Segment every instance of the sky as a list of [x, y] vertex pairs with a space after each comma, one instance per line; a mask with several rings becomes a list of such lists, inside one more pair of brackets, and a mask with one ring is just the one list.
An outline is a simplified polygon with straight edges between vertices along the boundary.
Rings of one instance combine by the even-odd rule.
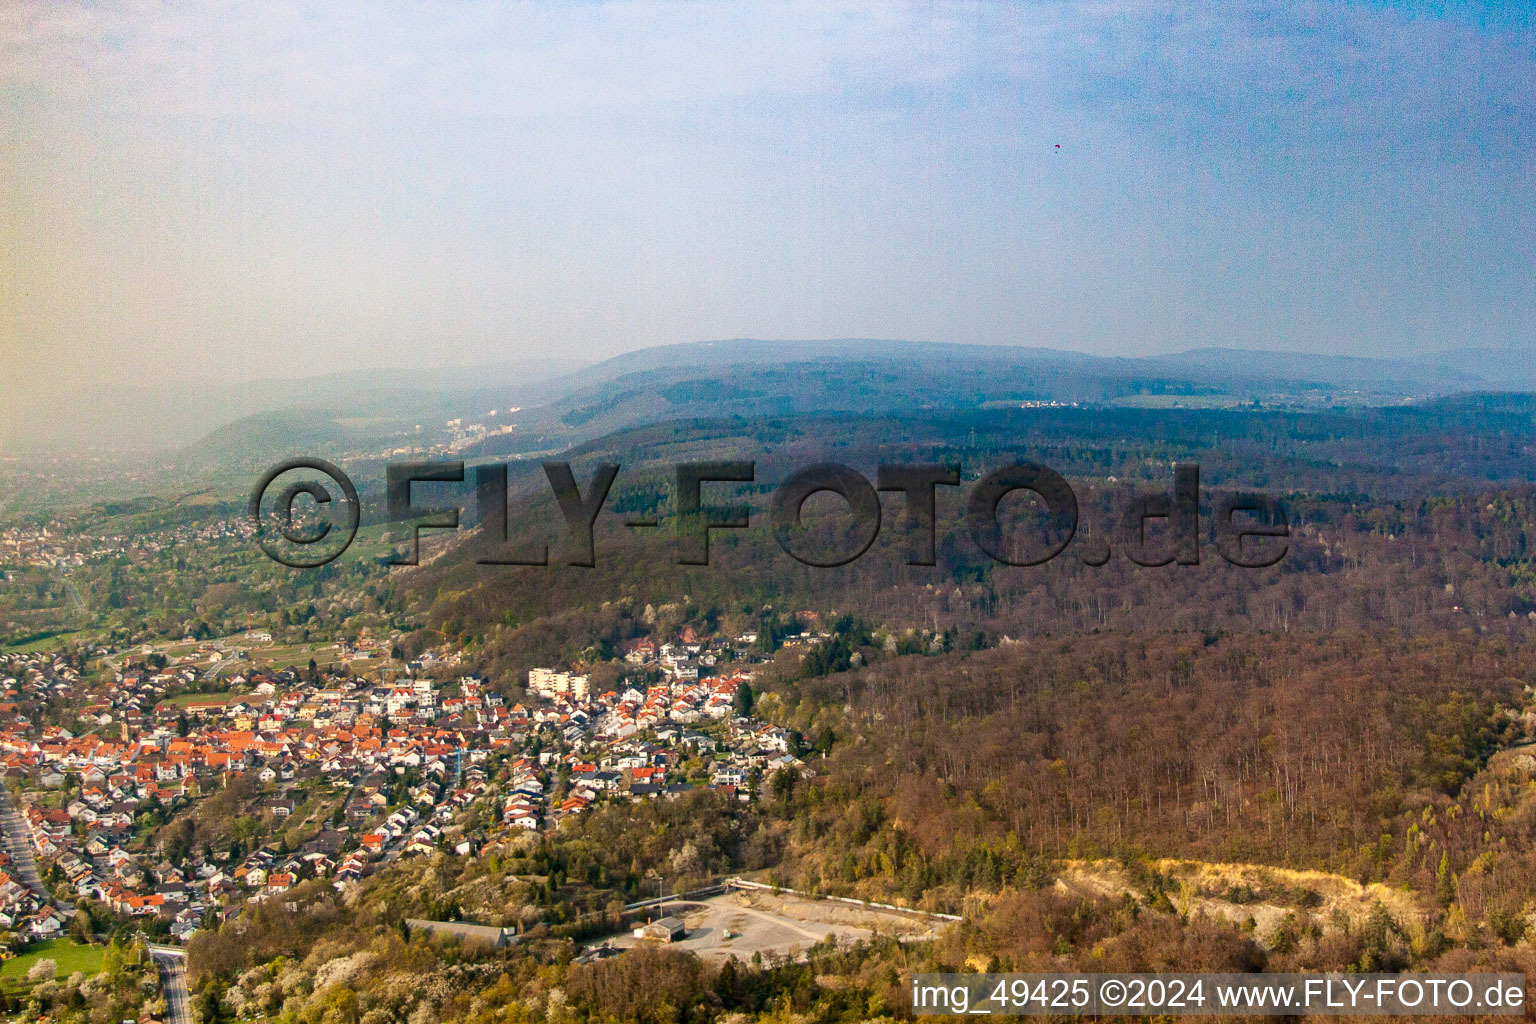
[[663, 4], [79, 3], [0, 1], [0, 387], [15, 395], [78, 385], [192, 383], [540, 359], [598, 360], [634, 348], [708, 339], [866, 337], [1047, 346], [1134, 356], [1214, 345], [1391, 356], [1473, 346], [1536, 346], [1536, 35], [1530, 15], [1451, 5], [1319, 4]]

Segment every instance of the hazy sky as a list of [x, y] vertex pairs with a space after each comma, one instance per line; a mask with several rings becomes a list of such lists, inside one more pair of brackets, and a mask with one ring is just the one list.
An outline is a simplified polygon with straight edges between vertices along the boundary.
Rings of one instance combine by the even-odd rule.
[[595, 359], [640, 346], [722, 337], [877, 337], [1046, 345], [1131, 355], [1215, 344], [1379, 354], [1536, 342], [1536, 38], [1530, 17], [1454, 7], [1089, 4], [863, 6], [371, 4], [23, 3], [0, 1], [0, 353], [4, 384], [304, 375], [378, 365], [467, 364], [531, 354]]

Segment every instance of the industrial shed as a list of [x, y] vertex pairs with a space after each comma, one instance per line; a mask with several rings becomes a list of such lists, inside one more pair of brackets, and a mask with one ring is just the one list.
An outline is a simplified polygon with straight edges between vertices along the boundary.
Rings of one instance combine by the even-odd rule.
[[650, 939], [665, 942], [679, 941], [685, 938], [687, 933], [685, 923], [681, 918], [668, 916], [634, 929], [635, 938]]

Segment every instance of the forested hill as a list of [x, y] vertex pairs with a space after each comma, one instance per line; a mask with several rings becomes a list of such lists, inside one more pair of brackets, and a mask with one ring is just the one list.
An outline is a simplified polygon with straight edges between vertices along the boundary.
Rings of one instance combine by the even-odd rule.
[[[670, 422], [621, 432], [567, 453], [583, 487], [598, 462], [622, 465], [596, 532], [596, 568], [564, 565], [563, 522], [536, 463], [514, 468], [511, 548], [548, 543], [553, 563], [547, 567], [479, 566], [476, 560], [494, 555], [488, 537], [461, 534], [436, 561], [401, 578], [405, 599], [433, 628], [479, 643], [489, 666], [509, 667], [575, 656], [592, 644], [591, 629], [614, 641], [642, 628], [634, 619], [646, 605], [681, 604], [699, 620], [752, 621], [764, 606], [834, 609], [871, 621], [997, 639], [1104, 629], [1264, 631], [1314, 630], [1523, 632], [1536, 626], [1532, 526], [1536, 521], [1536, 420], [1528, 397], [1491, 396], [1400, 408], [1323, 412], [1044, 409], [979, 411], [944, 417], [793, 417]], [[951, 462], [963, 467], [965, 486], [939, 489], [936, 567], [907, 566], [900, 495], [886, 495], [884, 525], [874, 546], [850, 566], [806, 568], [779, 549], [767, 527], [771, 489], [794, 470], [824, 459], [846, 463], [873, 479], [878, 462]], [[1076, 491], [1081, 517], [1073, 547], [1044, 566], [1002, 566], [980, 552], [963, 526], [963, 496], [980, 473], [1020, 459], [1038, 461], [1064, 474]], [[1085, 564], [1079, 546], [1097, 540], [1115, 544], [1126, 501], [1137, 494], [1171, 490], [1173, 462], [1199, 463], [1202, 487], [1202, 558], [1199, 566], [1142, 567], [1115, 553], [1102, 567]], [[681, 460], [754, 459], [755, 483], [712, 485], [710, 502], [751, 505], [753, 528], [714, 532], [709, 567], [678, 566], [671, 517], [672, 467]], [[1282, 498], [1292, 526], [1287, 556], [1273, 569], [1228, 566], [1215, 552], [1213, 502], [1226, 489], [1260, 489]], [[839, 498], [823, 496], [808, 503], [806, 544], [833, 553], [849, 541]], [[659, 529], [627, 530], [622, 520], [656, 516]]]

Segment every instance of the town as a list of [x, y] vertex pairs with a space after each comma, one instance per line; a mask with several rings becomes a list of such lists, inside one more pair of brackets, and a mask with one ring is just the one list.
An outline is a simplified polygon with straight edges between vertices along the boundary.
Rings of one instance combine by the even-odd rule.
[[[802, 771], [794, 736], [749, 714], [757, 635], [702, 638], [686, 627], [677, 638], [644, 637], [623, 644], [623, 662], [635, 677], [655, 681], [598, 690], [577, 668], [535, 667], [527, 673], [525, 698], [511, 701], [483, 678], [457, 673], [458, 652], [439, 651], [363, 674], [337, 669], [257, 669], [248, 664], [249, 650], [271, 642], [271, 634], [257, 630], [221, 643], [203, 642], [174, 662], [147, 646], [111, 660], [107, 686], [95, 692], [78, 666], [50, 655], [13, 653], [0, 658], [0, 763], [19, 813], [2, 816], [13, 853], [0, 886], [0, 926], [44, 938], [60, 933], [74, 900], [92, 900], [154, 933], [178, 941], [310, 879], [326, 878], [340, 890], [399, 858], [445, 851], [463, 855], [553, 828], [603, 802], [666, 799], [703, 787], [747, 803], [772, 773]], [[173, 823], [221, 793], [236, 823], [228, 846], [189, 848]], [[257, 840], [296, 821], [310, 826], [300, 844]], [[384, 644], [366, 638], [339, 647], [349, 660], [378, 656]], [[43, 723], [39, 712], [63, 704], [77, 711], [73, 727]], [[812, 645], [826, 636], [806, 630], [786, 643]], [[211, 697], [197, 691], [210, 681], [234, 695]]]
[[160, 554], [190, 544], [207, 544], [223, 541], [247, 542], [254, 536], [255, 528], [248, 517], [213, 518], [204, 522], [148, 532], [136, 536], [80, 534], [77, 523], [55, 519], [33, 525], [12, 525], [0, 530], [0, 565], [61, 569], [77, 568], [88, 563]]

